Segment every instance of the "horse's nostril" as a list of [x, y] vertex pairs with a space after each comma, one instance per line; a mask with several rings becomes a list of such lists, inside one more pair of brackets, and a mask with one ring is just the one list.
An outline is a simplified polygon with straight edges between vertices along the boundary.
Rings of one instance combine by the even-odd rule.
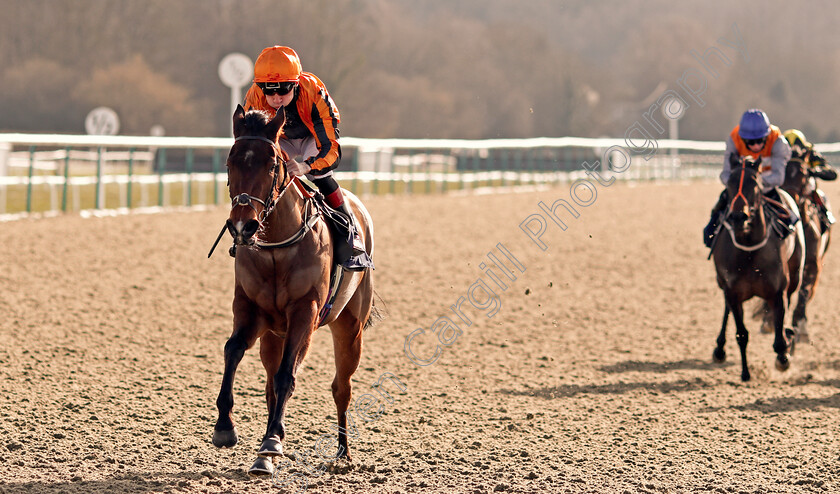
[[242, 231], [243, 236], [246, 238], [250, 238], [255, 234], [259, 227], [259, 221], [252, 219], [247, 221]]
[[748, 217], [746, 213], [740, 211], [738, 212], [732, 213], [730, 217], [731, 221], [736, 224], [741, 224], [745, 223], [748, 219]]

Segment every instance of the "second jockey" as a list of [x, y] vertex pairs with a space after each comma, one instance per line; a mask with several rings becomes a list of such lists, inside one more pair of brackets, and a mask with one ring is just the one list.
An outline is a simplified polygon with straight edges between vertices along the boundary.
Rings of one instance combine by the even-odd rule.
[[823, 191], [819, 189], [816, 182], [817, 178], [828, 181], [836, 180], [838, 174], [827, 162], [824, 156], [816, 151], [800, 130], [790, 129], [783, 133], [791, 148], [791, 159], [800, 159], [805, 163], [809, 176], [804, 189], [802, 193], [810, 196], [811, 201], [817, 206], [823, 233], [835, 222], [828, 200]]

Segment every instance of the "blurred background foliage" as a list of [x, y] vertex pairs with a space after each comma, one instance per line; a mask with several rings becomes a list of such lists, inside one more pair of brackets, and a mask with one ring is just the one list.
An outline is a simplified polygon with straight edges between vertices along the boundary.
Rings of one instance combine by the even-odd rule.
[[[837, 81], [840, 70], [840, 44], [835, 31], [840, 12], [829, 0], [795, 3], [776, 0], [691, 2], [614, 0], [422, 0], [0, 0], [0, 132], [84, 133], [84, 117], [96, 106], [110, 106], [121, 116], [121, 134], [145, 135], [153, 125], [163, 125], [167, 135], [229, 136], [231, 91], [218, 80], [218, 63], [227, 53], [242, 52], [254, 60], [265, 45], [291, 45], [300, 55], [304, 69], [322, 78], [340, 109], [342, 135], [360, 137], [443, 138], [501, 138], [547, 136], [622, 136], [664, 89], [675, 89], [684, 70], [700, 67], [691, 50], [702, 55], [711, 45], [720, 48], [733, 63], [716, 65], [721, 76], [709, 79], [703, 108], [693, 104], [680, 123], [680, 138], [722, 140], [746, 108], [762, 107], [779, 127], [800, 127], [814, 141], [840, 141]], [[733, 39], [732, 23], [736, 23], [749, 51], [749, 62], [716, 41], [722, 37]]]

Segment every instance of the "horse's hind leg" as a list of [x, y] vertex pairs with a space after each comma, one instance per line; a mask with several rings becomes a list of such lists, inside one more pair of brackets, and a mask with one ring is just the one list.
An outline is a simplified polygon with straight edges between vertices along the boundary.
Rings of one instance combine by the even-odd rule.
[[725, 309], [722, 321], [721, 329], [716, 341], [717, 345], [713, 353], [713, 360], [717, 363], [721, 363], [725, 361], [726, 355], [724, 348], [726, 340], [726, 328], [730, 311], [728, 304], [725, 301]]
[[246, 350], [252, 346], [258, 337], [258, 329], [254, 315], [255, 311], [251, 305], [237, 287], [233, 305], [234, 309], [234, 331], [224, 346], [224, 372], [220, 391], [216, 402], [219, 413], [218, 419], [214, 427], [214, 432], [212, 442], [217, 447], [232, 447], [239, 441], [231, 415], [234, 404], [233, 391], [232, 391], [236, 370]]

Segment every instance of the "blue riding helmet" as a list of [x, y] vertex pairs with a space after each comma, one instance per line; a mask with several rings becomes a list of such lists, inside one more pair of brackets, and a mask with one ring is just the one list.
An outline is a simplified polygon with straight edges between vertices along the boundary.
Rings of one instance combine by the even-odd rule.
[[765, 112], [759, 109], [750, 109], [743, 114], [740, 121], [739, 132], [739, 136], [743, 139], [760, 139], [766, 137], [770, 132], [770, 122]]

